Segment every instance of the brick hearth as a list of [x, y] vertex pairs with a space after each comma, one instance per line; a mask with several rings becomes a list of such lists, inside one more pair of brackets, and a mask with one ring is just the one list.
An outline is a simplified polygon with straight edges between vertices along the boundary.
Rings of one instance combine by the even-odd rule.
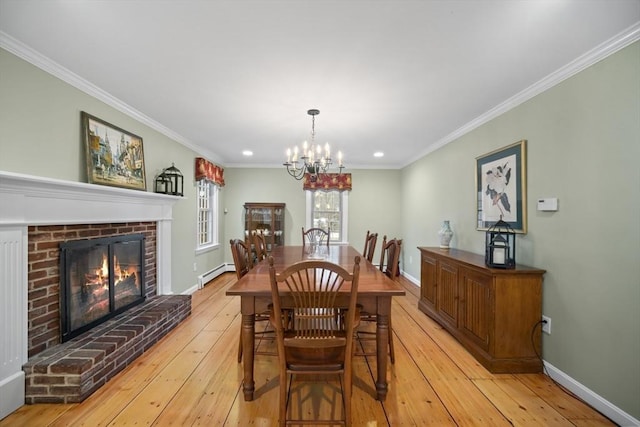
[[191, 313], [191, 295], [174, 295], [172, 296], [157, 296], [121, 314], [91, 330], [71, 340], [48, 349], [31, 358], [23, 367], [26, 374], [25, 403], [73, 403], [82, 401], [137, 358], [145, 351], [175, 327]]

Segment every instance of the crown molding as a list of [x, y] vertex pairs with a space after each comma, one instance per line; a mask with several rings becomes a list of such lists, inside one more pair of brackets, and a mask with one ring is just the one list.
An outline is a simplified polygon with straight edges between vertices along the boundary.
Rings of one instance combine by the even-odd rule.
[[[552, 73], [520, 92], [489, 110], [433, 144], [415, 157], [419, 159], [472, 131], [480, 126], [501, 115], [589, 67], [635, 42], [640, 39], [640, 21], [633, 25]], [[400, 167], [405, 167], [416, 161], [412, 160]]]
[[[640, 39], [640, 21], [589, 51], [510, 98], [492, 108], [436, 142], [423, 151], [418, 153], [416, 158], [421, 158], [472, 131], [480, 126], [510, 110], [583, 70]], [[197, 145], [170, 129], [140, 112], [117, 98], [7, 34], [0, 30], [0, 47], [95, 98], [157, 131], [208, 159], [225, 167], [244, 167], [236, 164], [226, 165], [218, 155]], [[416, 160], [398, 166], [400, 169], [407, 166]]]
[[155, 130], [171, 139], [216, 163], [224, 164], [218, 155], [195, 144], [186, 138], [151, 118], [78, 75], [2, 31], [0, 31], [0, 47], [76, 88]]

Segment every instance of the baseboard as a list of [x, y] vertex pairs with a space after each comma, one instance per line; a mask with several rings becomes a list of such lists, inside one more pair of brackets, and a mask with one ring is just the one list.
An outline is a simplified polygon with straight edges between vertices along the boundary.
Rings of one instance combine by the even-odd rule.
[[420, 280], [412, 276], [407, 274], [405, 271], [401, 271], [401, 275], [408, 280], [413, 284], [418, 287], [420, 287]]
[[0, 420], [7, 416], [19, 408], [24, 405], [25, 389], [25, 374], [22, 370], [0, 381]]
[[198, 276], [198, 280], [197, 289], [203, 289], [204, 285], [213, 279], [226, 272], [231, 271], [235, 271], [234, 264], [228, 264], [224, 263], [214, 268], [203, 274]]
[[185, 295], [190, 295], [196, 292], [197, 290], [201, 289], [200, 282], [200, 280], [198, 280], [198, 283], [187, 289], [180, 294]]
[[640, 426], [640, 420], [635, 418], [575, 380], [546, 361], [543, 361], [544, 365], [549, 376], [555, 381], [573, 393], [592, 407], [619, 425], [625, 427]]

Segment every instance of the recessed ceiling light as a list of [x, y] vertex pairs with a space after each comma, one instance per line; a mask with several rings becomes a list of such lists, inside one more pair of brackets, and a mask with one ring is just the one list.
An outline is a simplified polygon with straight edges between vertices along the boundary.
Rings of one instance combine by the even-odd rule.
[[244, 156], [252, 156], [253, 154], [253, 152], [249, 150], [243, 150], [242, 153]]
[[380, 151], [378, 151], [373, 154], [375, 158], [376, 157], [383, 157], [384, 155], [384, 153]]

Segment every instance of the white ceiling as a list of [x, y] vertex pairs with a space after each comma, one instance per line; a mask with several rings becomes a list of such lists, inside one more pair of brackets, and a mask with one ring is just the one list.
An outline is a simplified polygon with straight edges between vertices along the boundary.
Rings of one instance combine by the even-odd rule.
[[[311, 120], [306, 111], [312, 107], [322, 111], [316, 120], [316, 142], [330, 141], [333, 152], [343, 150], [347, 167], [399, 168], [407, 164], [572, 73], [595, 57], [640, 37], [640, 0], [521, 0], [399, 1], [347, 0], [325, 1], [277, 1], [131, 0], [127, 1], [33, 0], [0, 0], [0, 34], [3, 47], [23, 52], [61, 73], [78, 80], [102, 93], [104, 99], [225, 166], [279, 166], [284, 160], [286, 148], [310, 138]], [[242, 157], [242, 149], [255, 152], [252, 158]], [[373, 158], [374, 151], [384, 151], [383, 158]], [[153, 142], [142, 136], [146, 145]]]

